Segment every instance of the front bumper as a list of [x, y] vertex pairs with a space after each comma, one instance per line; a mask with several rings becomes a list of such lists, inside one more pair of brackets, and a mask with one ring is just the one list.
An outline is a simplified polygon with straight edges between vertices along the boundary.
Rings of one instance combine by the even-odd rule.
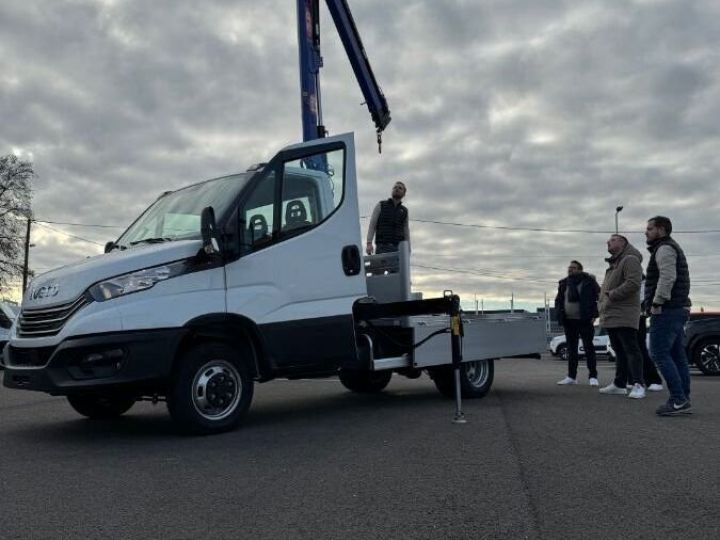
[[7, 388], [40, 391], [55, 395], [63, 395], [113, 387], [136, 391], [156, 391], [168, 380], [177, 347], [185, 332], [182, 328], [151, 331], [138, 331], [106, 334], [86, 337], [70, 338], [53, 347], [24, 348], [7, 345], [4, 351], [5, 368], [3, 382]]

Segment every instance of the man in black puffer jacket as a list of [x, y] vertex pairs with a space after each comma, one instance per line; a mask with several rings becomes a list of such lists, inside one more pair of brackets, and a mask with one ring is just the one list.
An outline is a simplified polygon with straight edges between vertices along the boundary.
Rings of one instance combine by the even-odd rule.
[[563, 325], [565, 331], [568, 354], [568, 376], [556, 383], [560, 385], [577, 384], [578, 352], [578, 341], [582, 339], [589, 375], [589, 385], [598, 386], [595, 349], [593, 345], [594, 329], [593, 323], [598, 316], [598, 309], [597, 304], [600, 287], [593, 275], [583, 272], [583, 267], [580, 262], [573, 260], [568, 267], [568, 277], [559, 281], [558, 293], [555, 299], [555, 306], [558, 322]]

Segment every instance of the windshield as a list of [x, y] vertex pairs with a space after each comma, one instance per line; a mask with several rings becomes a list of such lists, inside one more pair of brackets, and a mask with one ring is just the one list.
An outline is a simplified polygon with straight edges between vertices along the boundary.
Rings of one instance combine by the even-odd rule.
[[116, 242], [117, 247], [125, 248], [138, 243], [145, 242], [149, 243], [182, 239], [201, 239], [200, 227], [202, 210], [208, 206], [212, 206], [218, 219], [224, 215], [250, 177], [250, 174], [238, 174], [211, 180], [183, 188], [160, 197]]

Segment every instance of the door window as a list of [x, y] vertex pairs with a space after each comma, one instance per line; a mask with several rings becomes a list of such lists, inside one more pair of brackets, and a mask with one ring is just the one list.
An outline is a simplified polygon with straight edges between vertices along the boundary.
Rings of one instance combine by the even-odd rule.
[[335, 211], [342, 201], [344, 189], [345, 155], [344, 148], [320, 153], [283, 163], [282, 202], [280, 217], [280, 226], [281, 236], [294, 236], [319, 224]]

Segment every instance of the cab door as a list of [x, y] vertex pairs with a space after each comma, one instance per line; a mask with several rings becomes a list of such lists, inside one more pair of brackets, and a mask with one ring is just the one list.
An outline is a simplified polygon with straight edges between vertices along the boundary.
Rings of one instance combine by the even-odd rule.
[[355, 355], [355, 345], [352, 306], [357, 299], [367, 295], [361, 255], [361, 238], [355, 169], [353, 135], [347, 134], [291, 146], [278, 153], [249, 184], [238, 205], [237, 218], [240, 240], [239, 258], [226, 265], [227, 311], [250, 318], [259, 327], [266, 348], [276, 368], [306, 370], [330, 368]]

